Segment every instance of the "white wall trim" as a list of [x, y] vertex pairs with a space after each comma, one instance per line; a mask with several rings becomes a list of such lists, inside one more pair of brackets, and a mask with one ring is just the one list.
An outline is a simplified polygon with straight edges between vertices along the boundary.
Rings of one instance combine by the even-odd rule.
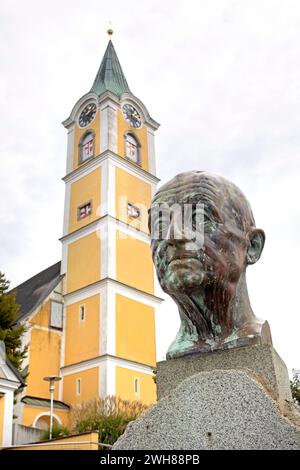
[[67, 182], [73, 182], [89, 173], [100, 166], [104, 161], [109, 160], [113, 163], [118, 167], [124, 170], [130, 174], [138, 178], [147, 183], [152, 183], [157, 184], [160, 180], [154, 175], [148, 172], [137, 165], [122, 157], [109, 150], [106, 150], [99, 155], [83, 164], [64, 177], [63, 176], [63, 181]]
[[101, 217], [107, 215], [108, 211], [108, 160], [106, 160], [102, 163], [101, 170], [101, 191], [100, 210], [100, 214], [97, 214]]
[[68, 306], [78, 302], [80, 302], [88, 298], [98, 294], [102, 296], [105, 291], [105, 290], [107, 283], [103, 282], [105, 280], [103, 280], [89, 286], [84, 287], [72, 293], [66, 294], [64, 298], [65, 300], [65, 305]]
[[107, 109], [108, 105], [107, 104], [103, 106], [103, 105], [104, 104], [100, 105], [100, 153], [101, 153], [108, 149], [108, 114]]
[[128, 360], [116, 357], [106, 356], [101, 356], [91, 359], [75, 364], [69, 365], [62, 368], [62, 376], [66, 376], [75, 374], [98, 366], [102, 366], [105, 364], [112, 363], [116, 366], [122, 367], [127, 369], [146, 374], [151, 375], [153, 374], [153, 367], [146, 365], [137, 363], [133, 361]]
[[1, 398], [4, 399], [4, 412], [3, 421], [2, 426], [3, 424], [2, 437], [2, 446], [10, 446], [12, 443], [12, 436], [13, 414], [13, 408], [14, 394], [13, 390], [10, 390], [5, 393], [5, 395]]
[[136, 228], [129, 225], [126, 225], [123, 221], [115, 220], [114, 223], [116, 227], [116, 229], [120, 231], [122, 233], [134, 238], [147, 244], [148, 245], [150, 245], [150, 239], [149, 235], [142, 231], [137, 230]]
[[[104, 226], [108, 224], [116, 229], [120, 230], [123, 233], [140, 240], [150, 245], [150, 239], [149, 235], [145, 232], [137, 229], [133, 226], [129, 225], [122, 221], [114, 218], [108, 215], [106, 215], [75, 231], [60, 239], [63, 245], [63, 250], [65, 247], [65, 245], [73, 242], [92, 233], [97, 231], [101, 232]], [[109, 229], [106, 226], [104, 230]], [[103, 232], [103, 236], [106, 234]]]
[[73, 232], [72, 232], [61, 239], [61, 241], [63, 245], [67, 243], [68, 244], [78, 240], [79, 239], [88, 235], [101, 229], [101, 226], [104, 222], [104, 218], [99, 218], [85, 226]]
[[163, 300], [163, 299], [155, 296], [155, 295], [147, 293], [121, 283], [115, 280], [106, 278], [91, 285], [81, 288], [74, 292], [65, 295], [65, 305], [70, 305], [74, 303], [82, 301], [88, 297], [99, 294], [102, 295], [106, 287], [113, 290], [116, 294], [120, 294], [125, 296], [133, 300], [138, 301], [154, 308], [160, 306]]
[[106, 365], [107, 376], [106, 391], [106, 395], [110, 395], [115, 396], [116, 392], [116, 367], [113, 361], [111, 361], [107, 360]]
[[101, 141], [100, 153], [106, 150], [110, 150], [113, 152], [117, 152], [117, 113], [118, 105], [116, 105], [115, 101], [108, 97], [100, 103], [100, 143]]
[[[63, 328], [61, 340], [60, 361], [60, 371], [62, 366], [63, 367], [65, 363], [65, 344], [66, 340], [67, 322], [67, 317], [66, 306], [64, 303], [63, 312]], [[63, 397], [63, 380], [60, 380], [58, 384], [58, 392], [59, 400], [62, 401]], [[61, 378], [61, 372], [59, 375], [60, 375]]]
[[67, 174], [71, 172], [73, 170], [74, 166], [74, 138], [75, 124], [74, 124], [68, 129], [67, 140], [67, 153], [66, 172]]
[[63, 235], [65, 235], [68, 233], [69, 225], [70, 204], [71, 185], [72, 184], [66, 184], [65, 189], [65, 196], [64, 211], [63, 230]]
[[104, 360], [103, 362], [99, 364], [99, 394], [100, 398], [105, 398], [107, 395], [107, 364]]
[[107, 198], [107, 212], [110, 216], [115, 217], [116, 215], [116, 208], [115, 187], [115, 166], [109, 159], [108, 162], [108, 177]]
[[[42, 412], [38, 414], [35, 418], [33, 422], [33, 427], [36, 427], [36, 422], [37, 424], [38, 419], [44, 416], [50, 416], [50, 412]], [[54, 413], [53, 414], [53, 418], [55, 418], [58, 422], [61, 426], [62, 424], [62, 422], [60, 418]]]
[[107, 303], [108, 296], [107, 294], [108, 288], [107, 284], [103, 286], [102, 291], [100, 295], [100, 315], [99, 348], [99, 355], [103, 355], [107, 349], [107, 318], [108, 312], [107, 314], [108, 308]]
[[156, 175], [156, 165], [155, 150], [155, 146], [154, 133], [152, 129], [147, 128], [147, 132], [148, 150], [148, 171], [154, 175]]
[[68, 246], [66, 243], [62, 243], [62, 253], [61, 270], [61, 275], [65, 275], [67, 273], [68, 253], [68, 249], [67, 251]]
[[153, 373], [153, 367], [142, 364], [135, 363], [135, 362], [120, 358], [116, 357], [109, 357], [107, 362], [112, 362], [117, 366], [131, 370], [142, 373], [149, 374], [147, 375], [152, 375]]
[[115, 292], [111, 289], [107, 289], [107, 335], [106, 350], [103, 351], [104, 354], [116, 355], [116, 296]]
[[115, 221], [109, 220], [108, 219], [107, 228], [107, 258], [108, 256], [107, 263], [107, 277], [111, 278], [112, 279], [116, 279], [116, 236], [117, 234]]
[[[11, 371], [13, 378], [0, 378], [0, 391], [1, 393], [5, 393], [9, 391], [14, 391], [19, 388], [20, 384], [20, 382], [18, 381], [16, 376]], [[6, 370], [5, 373], [7, 372]]]
[[100, 276], [102, 279], [108, 277], [109, 252], [109, 243], [108, 228], [108, 224], [101, 224], [100, 230], [98, 231], [100, 239], [100, 265], [101, 269]]

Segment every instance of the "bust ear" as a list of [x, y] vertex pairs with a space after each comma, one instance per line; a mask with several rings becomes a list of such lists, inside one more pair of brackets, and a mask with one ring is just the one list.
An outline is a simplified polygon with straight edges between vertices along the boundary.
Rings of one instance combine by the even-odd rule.
[[246, 260], [248, 265], [250, 265], [256, 263], [259, 259], [261, 255], [264, 246], [265, 240], [265, 234], [263, 230], [259, 229], [253, 229], [248, 233], [249, 243], [247, 250]]

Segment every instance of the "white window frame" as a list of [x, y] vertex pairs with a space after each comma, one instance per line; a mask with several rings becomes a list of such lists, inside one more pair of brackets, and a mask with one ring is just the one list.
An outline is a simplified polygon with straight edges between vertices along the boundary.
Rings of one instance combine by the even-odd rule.
[[[86, 202], [85, 203], [78, 206], [77, 211], [77, 222], [78, 222], [85, 219], [86, 218], [92, 215], [93, 211], [93, 207], [92, 200]], [[80, 210], [87, 206], [90, 206], [90, 212], [87, 214], [83, 216], [80, 216]]]
[[[140, 208], [129, 202], [127, 204], [127, 213], [128, 217], [135, 219], [140, 219], [141, 217], [141, 213]], [[133, 211], [135, 211], [136, 209], [137, 215], [132, 215], [134, 214], [130, 213], [131, 209]]]

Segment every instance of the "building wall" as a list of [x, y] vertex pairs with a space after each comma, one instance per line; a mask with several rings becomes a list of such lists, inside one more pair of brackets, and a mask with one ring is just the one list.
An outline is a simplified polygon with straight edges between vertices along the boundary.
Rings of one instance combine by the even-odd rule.
[[[101, 184], [101, 168], [98, 168], [71, 184], [70, 201], [69, 224], [69, 232], [72, 232], [92, 222], [99, 217], [100, 196]], [[78, 220], [78, 208], [89, 201], [92, 205], [92, 210], [91, 214], [80, 220]]]
[[124, 283], [151, 294], [154, 294], [154, 274], [150, 248], [149, 244], [138, 239], [128, 235], [124, 238], [124, 234], [119, 235], [119, 231], [116, 240], [116, 256], [117, 264], [116, 266], [117, 280]]
[[[49, 398], [49, 383], [43, 380], [43, 377], [53, 375], [58, 376], [60, 371], [60, 359], [61, 333], [53, 329], [44, 330], [32, 328], [31, 333], [31, 337], [29, 355], [30, 353], [29, 371], [29, 375], [27, 379], [26, 395], [45, 398]], [[58, 387], [55, 387], [54, 399], [58, 399]]]
[[33, 445], [33, 444], [27, 446], [17, 447], [17, 446], [12, 450], [40, 450], [38, 451], [45, 450], [98, 450], [98, 433], [94, 432], [90, 433], [85, 433], [67, 437], [62, 438], [54, 439]]
[[50, 300], [43, 304], [38, 311], [30, 320], [30, 324], [32, 325], [36, 325], [42, 327], [48, 328], [50, 323], [50, 307], [51, 303]]
[[143, 364], [147, 364], [154, 367], [156, 363], [155, 332], [155, 315], [154, 308], [117, 294], [116, 299], [116, 355], [122, 358], [138, 362]]
[[[23, 425], [33, 427], [37, 418], [42, 416], [49, 419], [50, 409], [45, 407], [29, 406], [31, 405], [24, 404], [23, 413]], [[53, 416], [59, 420], [63, 425], [68, 426], [69, 424], [69, 411], [60, 409], [54, 408]]]
[[[156, 386], [153, 379], [153, 375], [149, 374], [146, 374], [128, 369], [121, 367], [116, 367], [116, 395], [121, 397], [126, 400], [137, 400], [141, 401], [146, 404], [151, 404], [155, 403], [156, 399]], [[137, 378], [139, 382], [139, 389], [140, 391], [137, 395], [134, 390], [134, 382]]]
[[[95, 367], [72, 374], [63, 376], [63, 401], [67, 403], [77, 404], [83, 401], [90, 400], [99, 396], [99, 371], [98, 367]], [[77, 395], [77, 386], [76, 382], [77, 378], [81, 380], [81, 393]]]
[[96, 232], [82, 237], [68, 245], [67, 281], [67, 292], [71, 292], [100, 280], [100, 239]]
[[[148, 210], [151, 204], [151, 198], [152, 192], [151, 185], [117, 167], [116, 169], [115, 179], [116, 217], [126, 223], [129, 223], [137, 229], [148, 233]], [[134, 219], [128, 216], [127, 211], [127, 202], [137, 206], [141, 209], [141, 215], [139, 219]]]
[[[95, 295], [67, 306], [66, 309], [66, 320], [65, 343], [65, 365], [75, 363], [95, 357], [99, 355], [99, 348], [100, 334], [99, 330], [100, 326], [100, 295]], [[84, 306], [85, 310], [85, 319], [82, 321], [80, 317], [80, 306]]]

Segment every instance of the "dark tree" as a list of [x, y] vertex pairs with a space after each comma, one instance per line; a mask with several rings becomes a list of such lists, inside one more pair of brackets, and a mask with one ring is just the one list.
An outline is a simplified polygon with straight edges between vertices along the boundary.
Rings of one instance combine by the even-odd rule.
[[4, 341], [6, 349], [7, 358], [9, 359], [13, 366], [21, 372], [22, 368], [22, 362], [27, 352], [27, 347], [22, 349], [22, 343], [21, 338], [26, 330], [25, 326], [16, 323], [19, 312], [19, 307], [16, 301], [16, 297], [14, 292], [8, 292], [10, 283], [2, 272], [0, 272], [0, 340]]

